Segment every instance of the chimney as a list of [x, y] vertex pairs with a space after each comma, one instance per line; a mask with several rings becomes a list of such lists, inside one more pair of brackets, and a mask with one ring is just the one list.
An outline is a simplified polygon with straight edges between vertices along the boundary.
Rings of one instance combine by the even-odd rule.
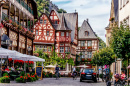
[[89, 22], [89, 19], [87, 17], [86, 21]]

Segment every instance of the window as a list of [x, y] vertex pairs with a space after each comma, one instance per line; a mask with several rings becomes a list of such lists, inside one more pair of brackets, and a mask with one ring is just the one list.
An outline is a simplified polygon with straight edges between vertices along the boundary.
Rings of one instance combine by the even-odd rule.
[[36, 35], [38, 35], [38, 30], [36, 30]]
[[46, 24], [46, 22], [48, 21], [44, 20], [44, 24]]
[[64, 32], [61, 32], [61, 36], [64, 36]]
[[42, 44], [41, 46], [40, 44], [39, 49], [42, 50], [43, 48]]
[[70, 52], [70, 47], [65, 47], [65, 52]]
[[87, 52], [87, 57], [90, 58], [92, 57], [92, 52]]
[[48, 30], [47, 32], [47, 36], [49, 36], [50, 35]]
[[87, 41], [87, 46], [92, 46], [92, 41]]
[[69, 36], [69, 32], [66, 32], [66, 36]]
[[81, 52], [82, 56], [81, 54], [81, 58], [85, 58], [85, 52]]
[[48, 52], [51, 52], [52, 48], [50, 45], [48, 48]]
[[120, 8], [122, 8], [122, 0], [120, 0]]
[[60, 47], [60, 53], [64, 53], [64, 47]]
[[60, 44], [60, 46], [64, 46], [64, 44]]
[[85, 36], [89, 36], [89, 32], [87, 31], [85, 31]]
[[55, 21], [55, 24], [58, 24], [58, 21]]
[[129, 16], [126, 20], [126, 23], [129, 27]]
[[44, 23], [43, 22], [43, 19], [40, 19], [40, 24]]
[[81, 46], [85, 46], [85, 41], [81, 41]]
[[44, 46], [43, 48], [43, 52], [47, 52], [47, 46]]

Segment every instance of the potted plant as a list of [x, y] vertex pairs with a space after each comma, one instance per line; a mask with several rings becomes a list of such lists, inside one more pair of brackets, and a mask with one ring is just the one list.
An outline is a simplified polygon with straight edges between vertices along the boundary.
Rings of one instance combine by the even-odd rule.
[[18, 27], [17, 23], [13, 22], [11, 23], [14, 27]]
[[22, 28], [22, 26], [20, 24], [18, 27], [18, 30], [21, 30]]
[[28, 76], [19, 76], [21, 77], [16, 78], [16, 82], [21, 83], [26, 83], [27, 77]]

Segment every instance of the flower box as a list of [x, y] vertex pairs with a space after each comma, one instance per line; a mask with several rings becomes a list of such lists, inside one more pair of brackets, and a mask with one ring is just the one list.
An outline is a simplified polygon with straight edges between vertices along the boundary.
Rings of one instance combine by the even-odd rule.
[[92, 46], [88, 46], [87, 49], [92, 49]]

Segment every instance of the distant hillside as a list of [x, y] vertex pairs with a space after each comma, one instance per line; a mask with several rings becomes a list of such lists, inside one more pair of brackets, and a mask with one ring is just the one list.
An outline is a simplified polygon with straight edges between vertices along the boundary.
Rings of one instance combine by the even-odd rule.
[[39, 17], [43, 12], [44, 14], [44, 7], [45, 9], [45, 13], [50, 14], [50, 12], [53, 8], [57, 10], [57, 12], [62, 13], [62, 10], [65, 14], [67, 12], [63, 9], [59, 9], [58, 6], [57, 6], [54, 4], [49, 0], [36, 0], [38, 8], [37, 6], [38, 14]]

